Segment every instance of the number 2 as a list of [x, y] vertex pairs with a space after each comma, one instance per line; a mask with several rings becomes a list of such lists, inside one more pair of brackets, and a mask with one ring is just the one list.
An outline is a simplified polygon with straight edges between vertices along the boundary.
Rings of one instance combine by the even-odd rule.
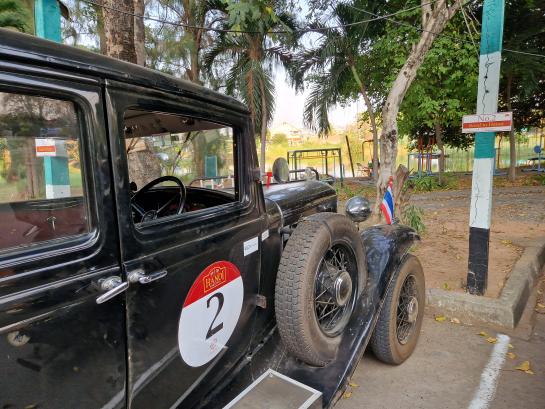
[[218, 307], [216, 313], [208, 330], [206, 336], [206, 340], [210, 338], [218, 332], [223, 329], [223, 323], [221, 322], [213, 328], [215, 322], [223, 306], [224, 302], [224, 295], [220, 292], [219, 292], [212, 295], [207, 301], [207, 308], [210, 308], [211, 301], [214, 297], [218, 299]]

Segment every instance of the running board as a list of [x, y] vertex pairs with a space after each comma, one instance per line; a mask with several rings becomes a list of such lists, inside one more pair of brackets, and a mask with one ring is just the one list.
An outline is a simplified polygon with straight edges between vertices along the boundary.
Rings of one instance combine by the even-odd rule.
[[322, 393], [308, 386], [271, 369], [270, 368], [228, 404], [223, 409], [253, 409], [257, 408], [278, 409], [315, 409], [322, 408]]

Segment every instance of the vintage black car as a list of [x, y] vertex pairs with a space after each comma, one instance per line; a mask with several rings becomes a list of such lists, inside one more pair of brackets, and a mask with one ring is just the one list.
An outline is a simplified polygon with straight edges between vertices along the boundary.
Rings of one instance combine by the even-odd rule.
[[364, 219], [369, 205], [359, 197], [349, 201], [348, 217], [338, 214], [335, 189], [316, 179], [263, 185], [247, 108], [234, 99], [196, 85], [148, 69], [10, 31], [0, 29], [0, 408], [172, 408], [222, 407], [252, 391], [245, 389], [269, 369], [318, 391], [320, 406], [331, 407], [343, 392], [368, 343], [380, 360], [399, 365], [413, 352], [420, 331], [424, 301], [424, 283], [421, 265], [408, 251], [418, 237], [409, 227], [380, 225], [359, 232], [355, 223]]

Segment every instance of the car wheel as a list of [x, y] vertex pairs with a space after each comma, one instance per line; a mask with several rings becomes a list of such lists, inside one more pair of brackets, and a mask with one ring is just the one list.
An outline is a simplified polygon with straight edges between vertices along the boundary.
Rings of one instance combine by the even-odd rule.
[[283, 252], [277, 276], [275, 294], [275, 306], [277, 325], [283, 342], [291, 354], [308, 364], [323, 367], [335, 357], [344, 330], [352, 314], [356, 300], [366, 286], [367, 274], [363, 242], [353, 223], [347, 217], [333, 213], [321, 213], [309, 217], [301, 221], [290, 237]]
[[408, 254], [403, 261], [394, 278], [395, 282], [390, 285], [370, 343], [375, 356], [385, 363], [398, 365], [404, 362], [414, 352], [419, 336], [423, 319], [425, 300], [425, 281], [422, 267], [417, 257]]

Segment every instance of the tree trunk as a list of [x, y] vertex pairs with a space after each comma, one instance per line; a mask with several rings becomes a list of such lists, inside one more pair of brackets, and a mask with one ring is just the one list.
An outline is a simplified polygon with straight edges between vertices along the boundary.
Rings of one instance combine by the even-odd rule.
[[146, 66], [145, 38], [145, 33], [144, 18], [136, 16], [143, 16], [145, 12], [144, 0], [134, 0], [134, 45], [136, 56], [136, 61], [138, 65]]
[[260, 138], [261, 136], [260, 159], [260, 165], [261, 175], [265, 174], [266, 150], [266, 139], [268, 116], [264, 86], [262, 78], [260, 81], [261, 97], [261, 133]]
[[[143, 64], [146, 56], [137, 57], [137, 33], [140, 39], [139, 47], [143, 46], [144, 36], [144, 32], [138, 32], [135, 28], [136, 19], [133, 14], [143, 15], [143, 9], [144, 5], [143, 0], [103, 0], [104, 6], [109, 7], [103, 10], [104, 21], [105, 47], [106, 55], [111, 57], [130, 62]], [[136, 183], [138, 188], [142, 188], [147, 183], [161, 176], [162, 172], [159, 160], [155, 154], [152, 146], [148, 143], [145, 143], [146, 148], [141, 150], [129, 152], [127, 155], [128, 159], [129, 174], [132, 181]], [[122, 13], [112, 10], [112, 8], [124, 11], [129, 14]], [[135, 7], [141, 7], [141, 10], [135, 10]], [[143, 19], [139, 19], [141, 23], [143, 27]]]
[[[516, 177], [516, 148], [515, 133], [514, 128], [509, 132], [510, 154], [510, 161], [508, 175], [508, 179], [511, 181], [515, 181]], [[508, 111], [512, 111], [511, 96], [513, 76], [512, 73], [509, 73], [507, 79], [507, 87], [506, 91], [507, 107]]]
[[107, 44], [106, 37], [104, 27], [104, 15], [102, 6], [103, 2], [102, 0], [96, 0], [95, 2], [96, 4], [91, 5], [95, 12], [97, 17], [97, 27], [96, 27], [98, 35], [99, 41], [99, 46], [101, 54], [107, 55], [106, 42]]
[[371, 129], [373, 134], [373, 170], [372, 174], [375, 181], [378, 179], [378, 132], [376, 124], [374, 109], [369, 98], [366, 88], [359, 76], [354, 65], [350, 66], [354, 78], [360, 88], [361, 93], [367, 108], [371, 125]]
[[[105, 51], [108, 56], [133, 63], [137, 63], [137, 59], [134, 40], [134, 18], [131, 14], [134, 14], [134, 0], [103, 0], [103, 5], [108, 8], [103, 10], [104, 31], [106, 42]], [[113, 9], [120, 10], [130, 14], [120, 13]]]
[[444, 144], [442, 138], [442, 127], [440, 123], [438, 116], [435, 121], [435, 132], [436, 142], [438, 147], [440, 151], [439, 162], [439, 173], [438, 178], [439, 184], [443, 184], [443, 174], [445, 170], [445, 161]]
[[380, 216], [380, 202], [388, 183], [390, 176], [394, 176], [396, 164], [398, 131], [397, 126], [397, 117], [401, 103], [418, 70], [422, 63], [426, 54], [431, 47], [438, 34], [442, 32], [447, 23], [461, 6], [461, 0], [456, 0], [449, 8], [445, 0], [438, 0], [430, 16], [425, 20], [426, 24], [418, 43], [411, 51], [393, 84], [383, 107], [382, 116], [382, 129], [380, 141], [380, 173], [377, 182], [377, 192], [375, 208], [375, 214]]

